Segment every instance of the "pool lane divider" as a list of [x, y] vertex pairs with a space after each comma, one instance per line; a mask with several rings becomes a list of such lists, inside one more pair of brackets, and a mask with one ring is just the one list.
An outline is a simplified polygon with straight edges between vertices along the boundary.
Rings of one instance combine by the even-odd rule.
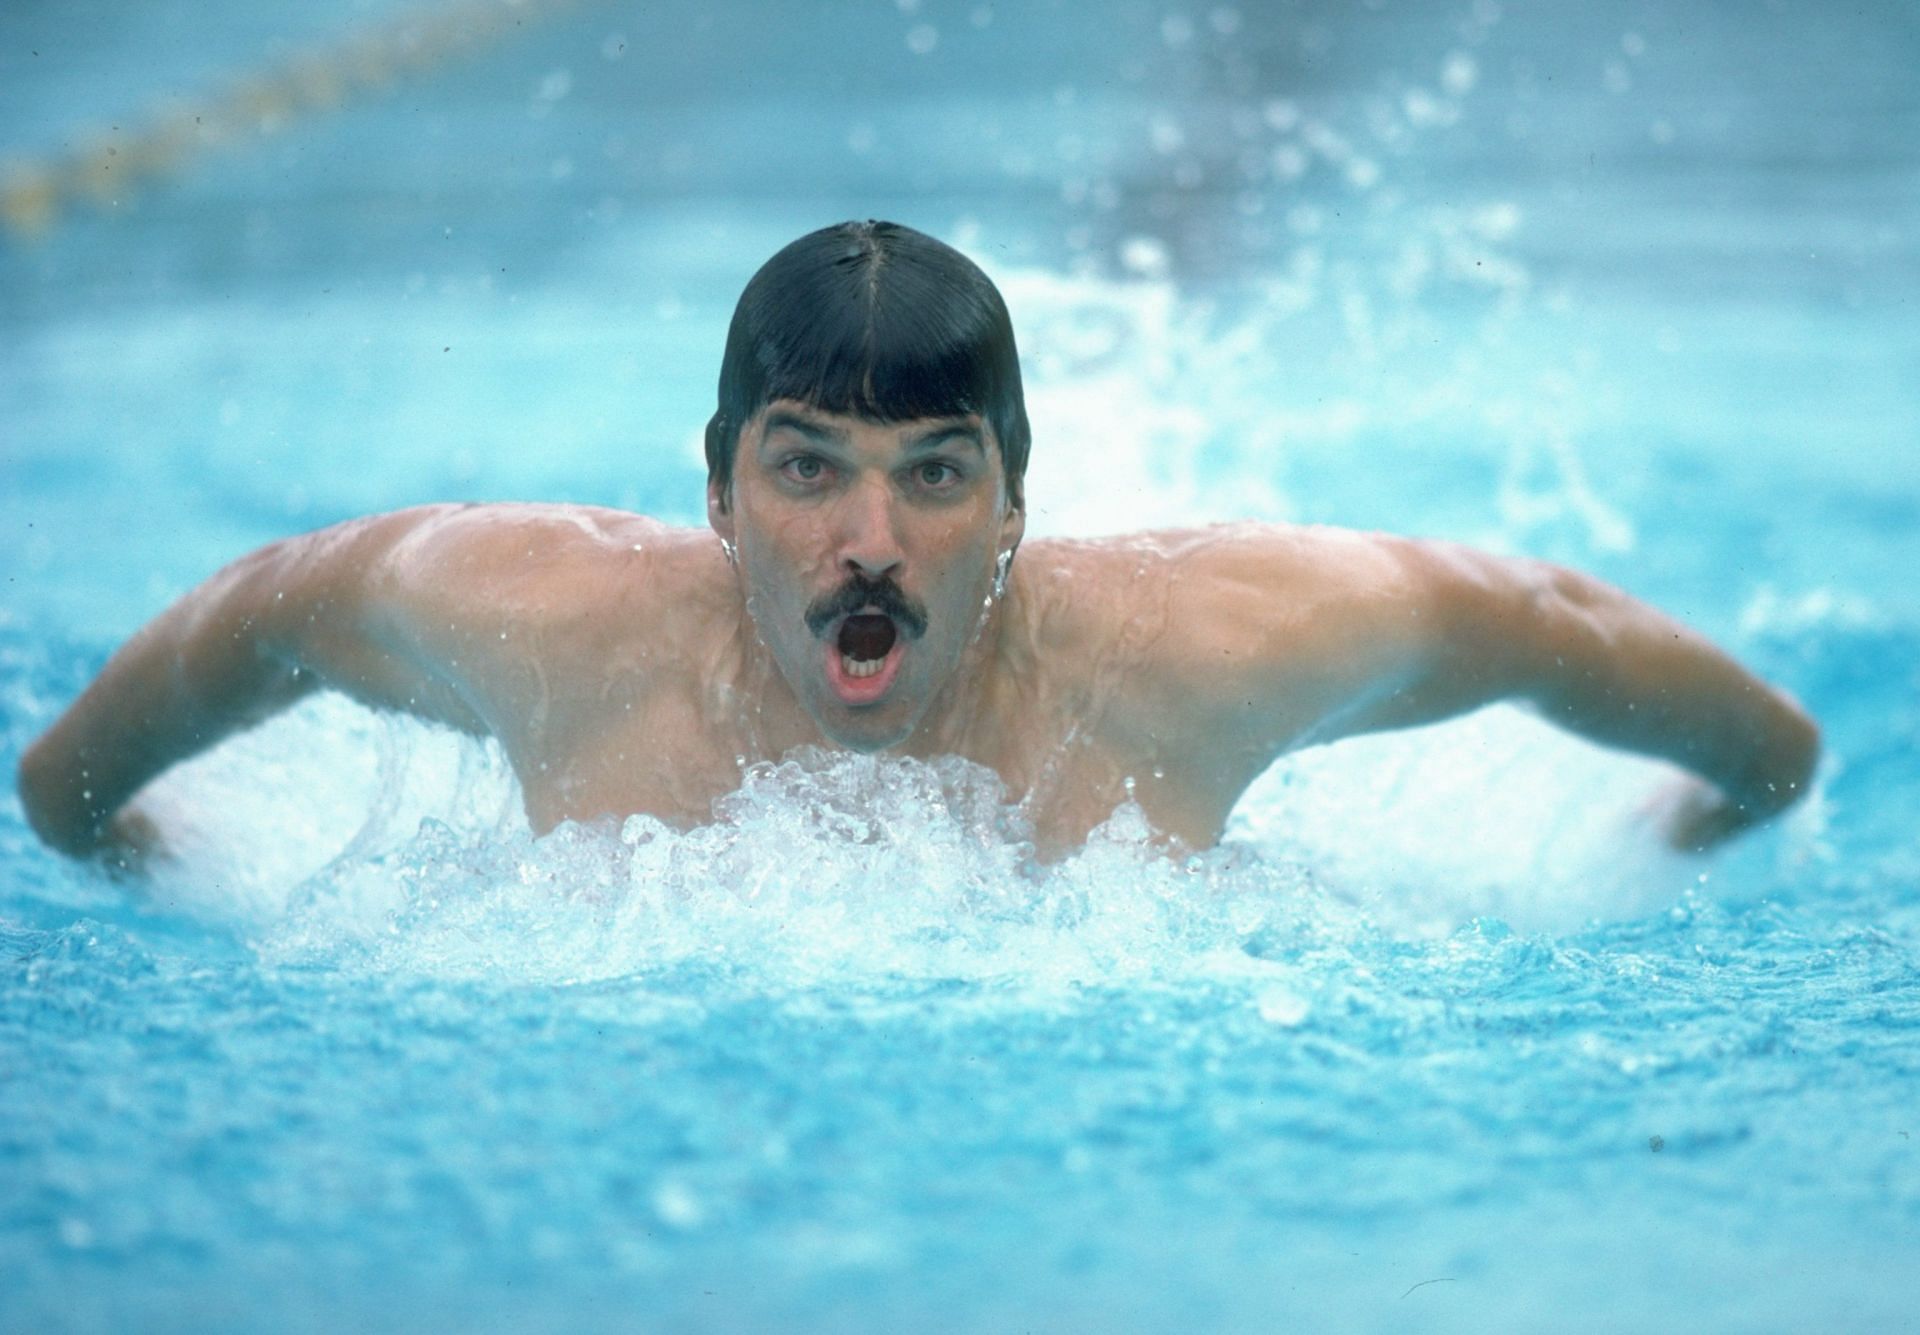
[[84, 209], [115, 210], [139, 188], [181, 175], [199, 155], [275, 134], [298, 119], [329, 111], [462, 57], [470, 57], [582, 5], [589, 0], [454, 0], [450, 3], [412, 10], [236, 81], [217, 94], [195, 101], [170, 100], [150, 113], [141, 125], [82, 135], [83, 146], [66, 155], [0, 166], [0, 225], [16, 244], [44, 238], [69, 214]]

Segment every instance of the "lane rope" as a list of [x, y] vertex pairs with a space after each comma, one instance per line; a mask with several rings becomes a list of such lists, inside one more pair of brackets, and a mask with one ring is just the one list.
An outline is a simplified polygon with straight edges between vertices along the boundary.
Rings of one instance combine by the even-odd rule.
[[67, 216], [84, 209], [112, 210], [131, 198], [138, 189], [182, 175], [201, 155], [278, 133], [298, 119], [330, 111], [462, 57], [470, 57], [580, 5], [584, 0], [454, 0], [446, 4], [406, 12], [237, 80], [211, 96], [195, 100], [168, 99], [151, 110], [140, 124], [80, 135], [81, 146], [70, 153], [0, 167], [0, 225], [17, 244], [45, 238]]

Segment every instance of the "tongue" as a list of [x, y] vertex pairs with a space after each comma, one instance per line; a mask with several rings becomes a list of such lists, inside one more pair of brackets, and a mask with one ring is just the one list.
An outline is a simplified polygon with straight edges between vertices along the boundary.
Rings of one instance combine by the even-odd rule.
[[884, 658], [893, 646], [897, 636], [896, 626], [890, 617], [878, 614], [858, 614], [848, 617], [842, 625], [838, 639], [839, 650], [845, 655], [859, 661], [874, 661]]

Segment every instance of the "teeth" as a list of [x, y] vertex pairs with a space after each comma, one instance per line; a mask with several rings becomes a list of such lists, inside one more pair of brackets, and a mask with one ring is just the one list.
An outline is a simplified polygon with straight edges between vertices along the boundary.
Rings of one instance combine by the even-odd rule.
[[859, 660], [843, 654], [841, 659], [843, 671], [849, 678], [864, 678], [877, 674], [884, 665], [886, 659], [870, 660]]

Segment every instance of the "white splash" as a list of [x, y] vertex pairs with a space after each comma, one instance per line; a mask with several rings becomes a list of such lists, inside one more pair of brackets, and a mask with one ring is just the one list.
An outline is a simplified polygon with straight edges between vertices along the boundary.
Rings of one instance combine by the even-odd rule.
[[155, 881], [156, 898], [241, 926], [268, 962], [313, 963], [415, 977], [571, 984], [701, 973], [704, 993], [949, 988], [1028, 997], [1179, 976], [1242, 989], [1269, 1024], [1298, 1025], [1314, 1006], [1308, 958], [1330, 950], [1343, 957], [1379, 934], [1427, 936], [1491, 914], [1529, 930], [1646, 913], [1691, 887], [1698, 867], [1665, 854], [1633, 815], [1657, 768], [1598, 752], [1505, 710], [1424, 733], [1363, 740], [1285, 760], [1245, 798], [1223, 848], [1180, 861], [1159, 850], [1138, 807], [1122, 806], [1074, 857], [1051, 867], [1034, 862], [1028, 824], [990, 771], [951, 757], [936, 763], [820, 751], [754, 767], [706, 825], [682, 831], [643, 815], [531, 836], [498, 750], [324, 697], [168, 777], [155, 795], [179, 861]]
[[1301, 868], [1231, 849], [1177, 862], [1159, 851], [1138, 808], [1122, 807], [1075, 857], [1051, 868], [1035, 865], [1024, 819], [990, 771], [954, 758], [932, 763], [817, 750], [752, 768], [740, 790], [719, 801], [712, 824], [680, 831], [649, 817], [561, 827], [543, 838], [427, 818], [413, 837], [375, 856], [342, 856], [294, 890], [282, 915], [259, 930], [258, 948], [272, 962], [320, 962], [408, 975], [569, 984], [700, 973], [708, 997], [735, 982], [754, 994], [912, 986], [966, 987], [1031, 996], [1194, 972], [1238, 980], [1281, 967], [1260, 957], [1290, 955], [1364, 930], [1362, 916], [1321, 891]]

